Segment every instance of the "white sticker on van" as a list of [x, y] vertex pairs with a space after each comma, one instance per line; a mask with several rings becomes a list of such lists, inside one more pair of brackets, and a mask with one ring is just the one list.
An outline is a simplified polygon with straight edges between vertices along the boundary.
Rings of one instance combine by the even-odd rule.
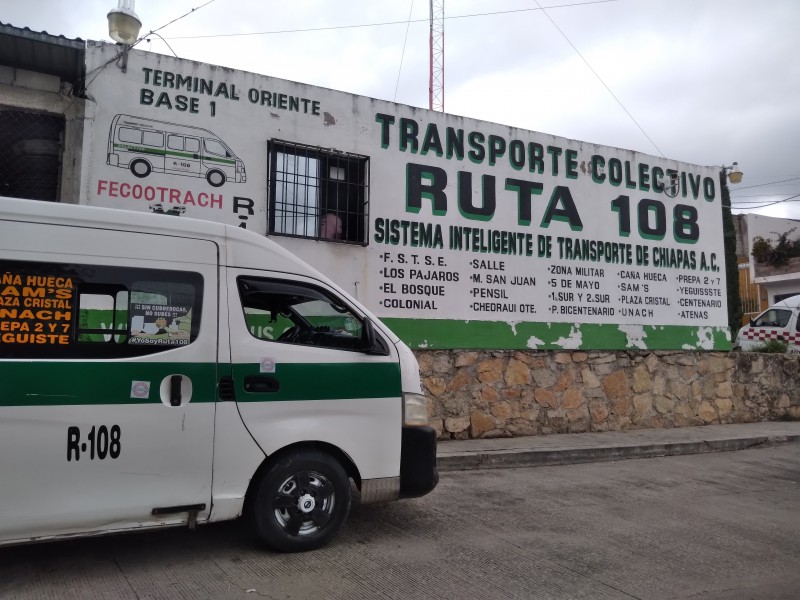
[[260, 373], [275, 373], [276, 369], [276, 363], [274, 358], [267, 357], [261, 359], [260, 364]]
[[149, 398], [150, 390], [150, 382], [142, 381], [133, 381], [132, 384], [130, 398]]

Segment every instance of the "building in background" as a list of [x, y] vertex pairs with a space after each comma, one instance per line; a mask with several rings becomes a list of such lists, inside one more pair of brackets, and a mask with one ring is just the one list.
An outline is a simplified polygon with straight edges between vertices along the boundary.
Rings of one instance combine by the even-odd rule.
[[755, 316], [772, 304], [791, 296], [800, 294], [800, 221], [791, 219], [777, 218], [754, 214], [741, 214], [733, 217], [737, 233], [737, 256], [740, 272], [740, 291], [746, 320]]
[[0, 195], [50, 201], [76, 202], [80, 195], [80, 170], [86, 100], [82, 97], [85, 78], [85, 42], [14, 27], [0, 23]]
[[114, 44], [76, 40], [0, 25], [0, 135], [5, 171], [0, 177], [4, 195], [142, 211], [164, 212], [224, 222], [266, 235], [322, 271], [365, 304], [415, 349], [616, 349], [729, 349], [718, 167], [706, 167], [399, 104], [132, 49], [122, 70], [120, 48]]

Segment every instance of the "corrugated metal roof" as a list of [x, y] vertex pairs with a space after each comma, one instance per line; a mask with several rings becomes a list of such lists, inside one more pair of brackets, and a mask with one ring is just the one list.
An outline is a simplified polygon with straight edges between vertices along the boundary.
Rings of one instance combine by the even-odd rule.
[[0, 65], [3, 65], [56, 76], [72, 84], [74, 89], [81, 89], [85, 70], [85, 41], [78, 38], [70, 39], [61, 35], [56, 36], [43, 32], [36, 32], [26, 28], [20, 28], [0, 22]]

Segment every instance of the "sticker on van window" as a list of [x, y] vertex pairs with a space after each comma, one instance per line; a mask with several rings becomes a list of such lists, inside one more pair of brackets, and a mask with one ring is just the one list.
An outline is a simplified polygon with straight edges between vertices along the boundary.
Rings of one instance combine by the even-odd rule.
[[0, 273], [0, 342], [10, 344], [50, 344], [65, 345], [69, 344], [69, 332], [72, 315], [72, 307], [74, 287], [72, 279], [68, 277], [44, 275], [7, 271]]
[[191, 324], [191, 308], [187, 306], [173, 306], [136, 303], [131, 305], [130, 318], [131, 336], [129, 340], [130, 344], [164, 345], [179, 346], [188, 344], [190, 340]]
[[144, 399], [149, 397], [150, 393], [150, 382], [144, 381], [132, 381], [130, 398], [135, 398]]

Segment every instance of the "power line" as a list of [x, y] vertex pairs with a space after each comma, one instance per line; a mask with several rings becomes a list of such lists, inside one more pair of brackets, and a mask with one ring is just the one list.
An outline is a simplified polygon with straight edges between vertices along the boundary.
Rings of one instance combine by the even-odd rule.
[[[796, 194], [783, 199], [775, 201], [753, 206], [742, 206], [742, 204], [754, 204], [753, 202], [737, 203], [736, 209], [737, 208], [741, 209], [745, 208], [750, 209], [754, 209], [763, 208], [780, 204], [790, 201], [796, 201], [800, 201], [800, 194]], [[793, 199], [798, 198], [798, 200]]]
[[[217, 0], [208, 0], [205, 4], [191, 9], [186, 13], [176, 18], [162, 26], [154, 30], [150, 31], [151, 34], [157, 32], [178, 21], [195, 12], [216, 1]], [[145, 35], [141, 37], [146, 37]]]
[[[429, 22], [425, 19], [411, 19], [407, 20], [360, 24], [297, 29], [264, 31], [258, 32], [200, 35], [190, 36], [173, 36], [168, 39], [198, 39], [228, 37], [234, 37], [296, 33], [301, 33], [375, 27], [425, 22]], [[528, 8], [449, 16], [443, 18], [450, 20], [519, 13], [546, 10], [540, 6], [536, 8]], [[620, 0], [586, 0], [588, 1], [550, 6], [548, 9], [555, 9], [616, 2]]]
[[585, 64], [629, 117], [636, 126], [641, 132], [650, 142], [659, 154], [663, 157], [665, 156], [658, 146], [646, 132], [621, 101], [613, 92], [582, 54], [544, 9], [539, 4], [538, 0], [536, 3], [551, 23], [565, 39]]
[[760, 184], [750, 185], [752, 186], [738, 187], [737, 185], [737, 191], [741, 190], [754, 188], [761, 187], [778, 184], [793, 181], [800, 180], [800, 177], [794, 177], [790, 178], [777, 181]]
[[406, 30], [406, 34], [404, 40], [403, 48], [401, 54], [400, 66], [399, 66], [397, 79], [394, 96], [394, 101], [396, 101], [400, 78], [404, 56], [411, 20], [411, 15], [413, 10], [413, 6], [414, 2], [412, 0], [410, 6], [408, 21]]
[[149, 42], [150, 42], [149, 37], [150, 35], [154, 35], [161, 39], [162, 42], [166, 45], [176, 58], [178, 58], [177, 54], [167, 41], [166, 39], [155, 31], [151, 31], [147, 36], [142, 36]]

